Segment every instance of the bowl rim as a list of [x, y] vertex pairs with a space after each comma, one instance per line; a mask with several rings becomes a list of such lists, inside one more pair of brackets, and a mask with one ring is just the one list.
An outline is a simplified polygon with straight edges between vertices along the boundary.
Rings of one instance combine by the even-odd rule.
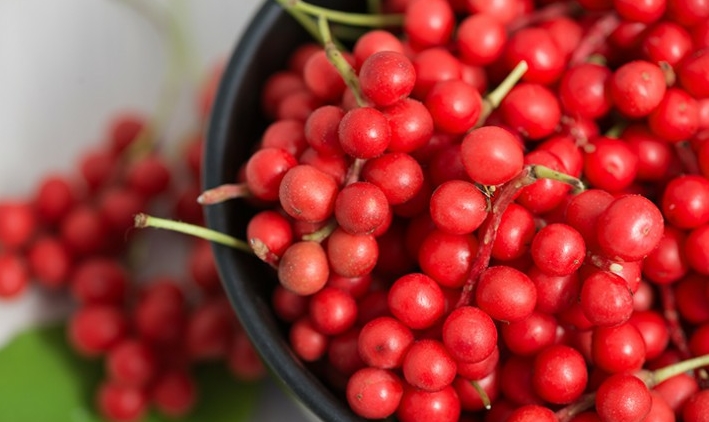
[[[325, 421], [365, 421], [353, 413], [342, 399], [338, 398], [308, 369], [302, 364], [279, 333], [275, 338], [276, 324], [261, 324], [265, 307], [252, 299], [254, 292], [243, 279], [244, 273], [250, 271], [248, 263], [234, 259], [235, 250], [212, 242], [212, 247], [218, 271], [229, 300], [243, 327], [268, 368], [285, 389], [315, 415]], [[257, 56], [258, 48], [274, 29], [274, 25], [287, 14], [274, 0], [267, 0], [260, 7], [241, 36], [227, 63], [214, 101], [206, 135], [202, 172], [203, 188], [213, 187], [224, 183], [225, 155], [232, 131], [235, 103], [241, 87], [248, 83], [247, 78], [249, 67]], [[204, 207], [207, 227], [223, 232], [228, 232], [228, 217], [224, 205]]]

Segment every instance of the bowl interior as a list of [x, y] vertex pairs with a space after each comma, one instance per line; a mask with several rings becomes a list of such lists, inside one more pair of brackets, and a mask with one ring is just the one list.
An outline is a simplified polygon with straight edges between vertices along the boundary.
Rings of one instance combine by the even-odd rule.
[[[233, 182], [240, 166], [246, 161], [268, 123], [261, 112], [260, 92], [269, 75], [285, 68], [288, 55], [300, 45], [313, 39], [273, 1], [267, 1], [260, 9], [243, 35], [228, 63], [214, 105], [206, 142], [203, 178], [205, 188]], [[284, 327], [277, 319], [270, 308], [270, 293], [277, 282], [274, 271], [256, 258], [223, 246], [214, 245], [214, 253], [224, 287], [241, 322], [266, 364], [280, 381], [307, 407], [322, 419], [329, 421], [360, 421], [349, 409], [343, 398], [338, 396], [291, 352], [285, 334]], [[207, 226], [243, 239], [246, 225], [253, 212], [244, 200], [234, 200], [223, 204], [207, 207], [206, 212]], [[362, 2], [340, 0], [326, 2], [328, 7], [346, 10], [361, 7]]]

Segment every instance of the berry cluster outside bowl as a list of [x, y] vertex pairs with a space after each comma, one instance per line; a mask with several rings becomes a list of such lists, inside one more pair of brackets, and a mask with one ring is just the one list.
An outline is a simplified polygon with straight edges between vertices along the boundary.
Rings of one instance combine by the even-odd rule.
[[[268, 76], [285, 67], [288, 55], [300, 45], [313, 39], [277, 4], [271, 0], [263, 4], [243, 34], [226, 67], [213, 108], [205, 149], [203, 178], [204, 188], [210, 188], [226, 183], [233, 183], [239, 168], [248, 158], [268, 122], [261, 111], [260, 92]], [[257, 258], [222, 245], [214, 245], [216, 261], [224, 287], [238, 316], [256, 348], [274, 376], [296, 400], [318, 417], [327, 421], [360, 421], [349, 408], [345, 400], [335, 395], [309, 368], [302, 364], [289, 347], [286, 333], [271, 309], [270, 293], [277, 282], [274, 272]], [[246, 223], [253, 212], [244, 200], [233, 200], [222, 204], [208, 206], [205, 211], [209, 228], [244, 239]], [[327, 2], [327, 6], [344, 10], [361, 7], [363, 2], [337, 0]]]

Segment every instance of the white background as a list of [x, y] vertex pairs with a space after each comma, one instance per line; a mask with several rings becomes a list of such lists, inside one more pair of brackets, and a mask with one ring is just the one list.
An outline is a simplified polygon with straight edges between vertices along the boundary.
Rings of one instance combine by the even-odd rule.
[[[0, 198], [25, 197], [32, 191], [42, 176], [50, 172], [72, 172], [81, 152], [103, 140], [109, 118], [121, 110], [137, 110], [148, 114], [156, 107], [167, 60], [164, 38], [151, 22], [126, 4], [134, 0], [0, 0]], [[195, 73], [186, 73], [183, 111], [189, 108], [189, 99], [195, 76], [202, 76], [209, 66], [230, 53], [249, 18], [254, 14], [262, 0], [137, 0], [163, 10], [167, 5], [186, 8], [186, 29], [192, 48]], [[16, 301], [0, 301], [0, 345], [23, 327], [60, 317], [66, 310], [66, 305], [33, 289]], [[271, 383], [266, 384], [266, 393], [254, 417], [255, 421], [287, 420], [296, 422], [293, 404]], [[189, 124], [189, 113], [172, 122], [172, 130], [177, 133]]]

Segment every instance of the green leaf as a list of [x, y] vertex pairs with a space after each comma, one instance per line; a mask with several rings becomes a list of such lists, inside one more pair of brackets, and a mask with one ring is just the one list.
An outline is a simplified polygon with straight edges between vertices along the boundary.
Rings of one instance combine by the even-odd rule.
[[[95, 389], [103, 378], [103, 366], [100, 360], [90, 361], [75, 354], [67, 343], [63, 325], [33, 329], [22, 333], [0, 351], [0, 421], [25, 422], [102, 422], [102, 418], [98, 416], [93, 406]], [[253, 409], [260, 388], [258, 384], [237, 382], [232, 378], [222, 364], [200, 365], [195, 371], [199, 387], [199, 402], [193, 413], [187, 417], [179, 420], [163, 417], [152, 411], [143, 422], [234, 422], [247, 421]]]

